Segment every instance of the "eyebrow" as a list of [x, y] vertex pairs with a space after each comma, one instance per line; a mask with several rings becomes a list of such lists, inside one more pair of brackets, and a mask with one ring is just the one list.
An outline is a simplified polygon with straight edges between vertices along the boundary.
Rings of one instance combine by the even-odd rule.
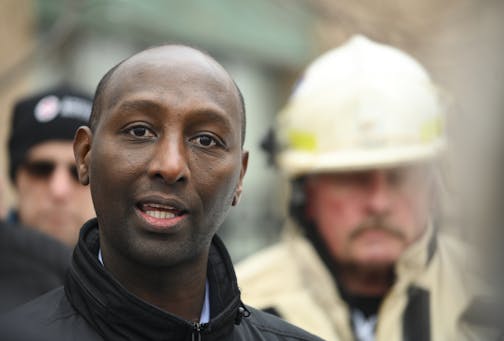
[[142, 100], [131, 100], [125, 101], [120, 104], [116, 110], [121, 112], [125, 111], [126, 112], [151, 111], [156, 112], [163, 110], [163, 106], [153, 101], [141, 99]]
[[193, 111], [190, 115], [190, 116], [195, 117], [202, 120], [209, 121], [214, 121], [224, 125], [229, 128], [230, 128], [230, 118], [222, 114], [211, 109], [200, 109]]
[[[231, 118], [229, 115], [225, 115], [224, 112], [217, 108], [207, 107], [208, 108], [203, 107], [197, 108], [187, 115], [191, 117], [195, 117], [197, 121], [201, 122], [204, 121], [211, 121], [216, 122], [222, 125], [227, 129], [231, 130]], [[121, 103], [116, 110], [122, 112], [137, 112], [146, 111], [154, 113], [159, 113], [166, 109], [164, 106], [154, 101], [146, 99], [139, 99], [137, 100], [128, 100]]]

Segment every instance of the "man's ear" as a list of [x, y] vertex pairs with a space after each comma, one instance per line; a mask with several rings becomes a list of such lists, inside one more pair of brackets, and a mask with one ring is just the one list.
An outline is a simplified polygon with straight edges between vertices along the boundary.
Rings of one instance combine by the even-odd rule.
[[79, 180], [82, 185], [89, 185], [89, 168], [91, 153], [91, 147], [93, 138], [93, 134], [90, 128], [86, 126], [80, 126], [75, 135], [73, 144], [74, 156], [76, 161], [78, 176], [79, 174]]
[[243, 188], [243, 179], [247, 170], [248, 165], [248, 161], [249, 155], [248, 151], [243, 151], [242, 154], [242, 166], [241, 168], [239, 181], [235, 190], [235, 191], [232, 202], [232, 206], [236, 206], [239, 203]]

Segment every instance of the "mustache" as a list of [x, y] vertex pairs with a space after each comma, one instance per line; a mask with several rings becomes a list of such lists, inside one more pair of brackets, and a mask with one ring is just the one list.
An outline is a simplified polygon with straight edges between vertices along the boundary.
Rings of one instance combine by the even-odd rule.
[[398, 228], [394, 225], [389, 223], [386, 219], [380, 216], [373, 216], [368, 218], [360, 224], [357, 227], [350, 235], [350, 239], [355, 239], [361, 234], [367, 231], [380, 230], [385, 232], [401, 240], [406, 240], [406, 235]]

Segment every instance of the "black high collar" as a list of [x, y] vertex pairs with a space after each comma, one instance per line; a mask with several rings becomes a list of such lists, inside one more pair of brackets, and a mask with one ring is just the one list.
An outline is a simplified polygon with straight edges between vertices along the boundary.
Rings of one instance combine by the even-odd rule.
[[218, 340], [231, 331], [235, 323], [239, 323], [241, 310], [240, 294], [231, 260], [221, 240], [216, 235], [212, 241], [209, 256], [207, 275], [210, 289], [210, 297], [211, 317], [209, 323], [201, 326], [164, 311], [140, 299], [125, 289], [99, 262], [97, 257], [99, 246], [98, 224], [96, 219], [92, 219], [85, 224], [81, 231], [78, 243], [74, 251], [70, 271], [65, 284], [66, 295], [73, 306], [105, 340], [191, 340], [197, 329], [201, 329], [201, 335], [205, 335], [205, 340]]

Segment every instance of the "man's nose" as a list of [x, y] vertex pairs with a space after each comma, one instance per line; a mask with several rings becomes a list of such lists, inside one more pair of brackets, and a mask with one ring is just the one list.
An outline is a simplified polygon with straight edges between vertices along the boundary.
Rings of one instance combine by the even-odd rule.
[[66, 165], [57, 165], [49, 180], [49, 189], [53, 197], [59, 200], [67, 199], [75, 186], [75, 181], [72, 176], [68, 170]]
[[370, 175], [368, 191], [368, 206], [369, 210], [373, 213], [385, 213], [389, 210], [391, 202], [392, 188], [387, 175], [386, 171], [382, 170], [376, 170]]
[[175, 138], [172, 138], [160, 143], [158, 148], [157, 148], [150, 164], [149, 171], [151, 177], [158, 177], [163, 179], [166, 183], [171, 184], [186, 180], [188, 175], [188, 166], [186, 158], [186, 153], [183, 141], [179, 141]]

